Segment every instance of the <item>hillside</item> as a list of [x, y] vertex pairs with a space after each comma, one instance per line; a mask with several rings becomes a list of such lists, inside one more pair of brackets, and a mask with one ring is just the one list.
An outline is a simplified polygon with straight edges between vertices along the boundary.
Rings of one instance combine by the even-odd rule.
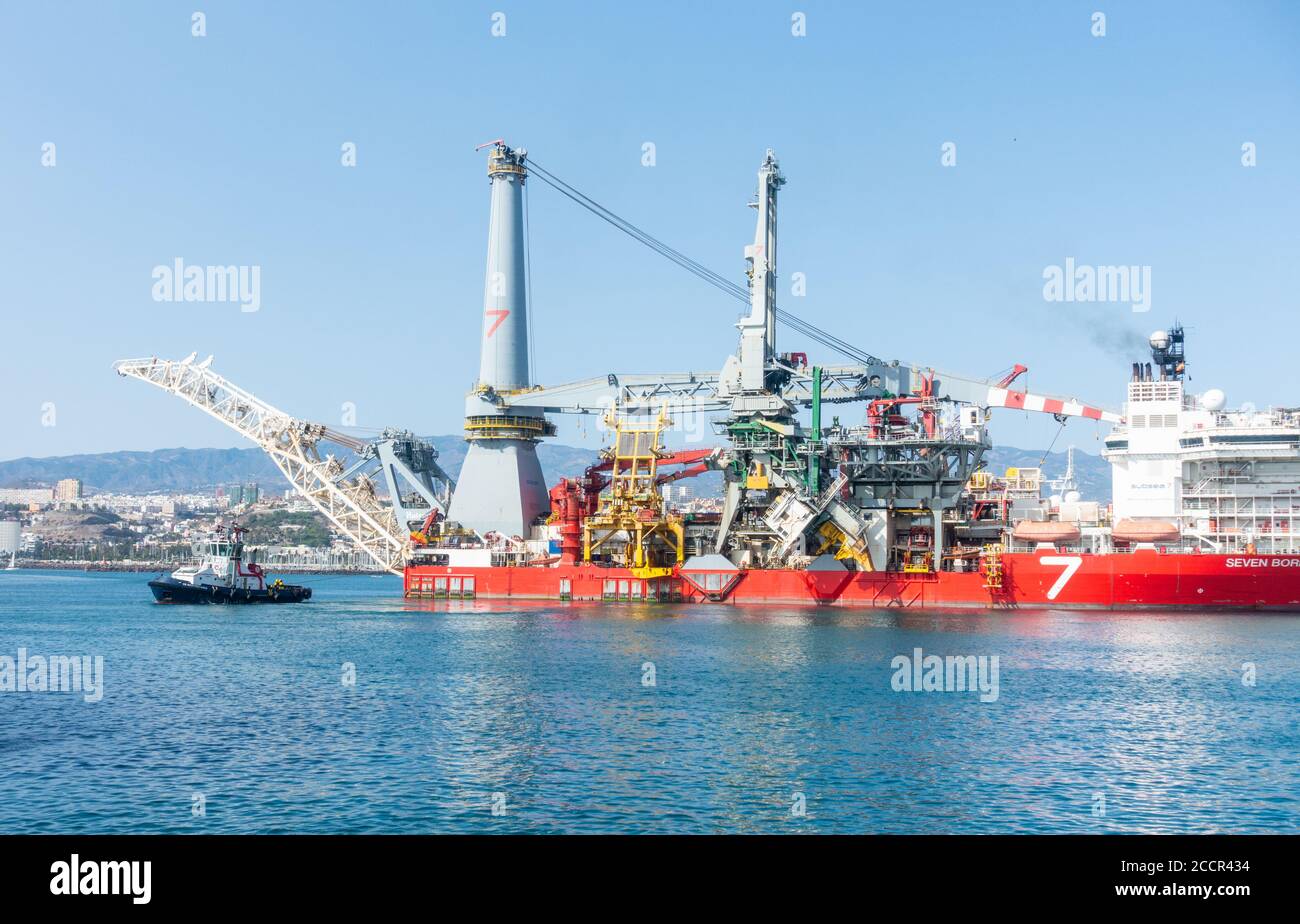
[[[274, 491], [289, 484], [266, 454], [256, 447], [227, 449], [166, 449], [151, 451], [125, 451], [40, 458], [27, 457], [0, 462], [0, 487], [13, 488], [52, 484], [63, 478], [80, 478], [88, 492], [139, 493], [164, 492], [168, 493], [197, 492], [237, 482], [257, 482]], [[541, 444], [539, 456], [548, 485], [564, 474], [579, 473], [596, 458], [596, 451], [555, 444]], [[430, 438], [440, 453], [440, 463], [454, 475], [458, 473], [464, 458], [466, 445], [462, 437], [451, 435]]]
[[267, 455], [258, 449], [198, 449], [176, 448], [144, 452], [130, 451], [38, 458], [28, 457], [0, 462], [0, 487], [25, 487], [40, 484], [49, 485], [63, 478], [80, 478], [88, 492], [144, 493], [157, 492], [175, 493], [199, 490], [220, 484], [254, 481], [273, 485], [285, 480]]
[[[288, 483], [267, 456], [260, 449], [192, 449], [178, 448], [144, 452], [130, 451], [43, 458], [23, 458], [0, 463], [0, 487], [23, 487], [35, 484], [50, 484], [63, 478], [80, 478], [90, 492], [141, 493], [164, 492], [171, 493], [198, 492], [237, 482], [257, 482], [272, 491], [284, 489]], [[554, 484], [561, 476], [578, 474], [598, 457], [595, 450], [542, 442], [538, 452], [547, 484]], [[1084, 498], [1110, 501], [1110, 466], [1098, 456], [1076, 451], [1076, 472]], [[999, 446], [986, 456], [989, 470], [999, 474], [1009, 466], [1030, 467], [1038, 465], [1043, 451]], [[431, 437], [443, 465], [454, 475], [458, 473], [464, 458], [466, 443], [457, 435]], [[1058, 477], [1065, 471], [1065, 452], [1050, 452], [1041, 466], [1048, 477]], [[712, 473], [695, 480], [697, 492], [704, 494], [719, 491], [719, 475]]]
[[[1048, 453], [1044, 460], [1043, 450], [1029, 450], [1003, 446], [995, 448], [985, 456], [986, 468], [995, 474], [1003, 474], [1008, 467], [1041, 467], [1046, 478], [1060, 478], [1066, 470], [1067, 460], [1065, 451]], [[1112, 489], [1110, 464], [1099, 456], [1086, 453], [1076, 447], [1075, 456], [1075, 470], [1080, 492], [1084, 499], [1098, 501], [1104, 504], [1110, 502]]]

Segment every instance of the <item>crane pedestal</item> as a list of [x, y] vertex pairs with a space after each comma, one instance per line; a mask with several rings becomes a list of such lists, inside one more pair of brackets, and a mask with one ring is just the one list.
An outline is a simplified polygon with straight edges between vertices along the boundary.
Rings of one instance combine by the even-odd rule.
[[533, 522], [549, 510], [549, 499], [534, 441], [522, 439], [471, 440], [451, 504], [449, 519], [473, 529], [481, 534], [496, 532], [505, 536], [529, 538]]

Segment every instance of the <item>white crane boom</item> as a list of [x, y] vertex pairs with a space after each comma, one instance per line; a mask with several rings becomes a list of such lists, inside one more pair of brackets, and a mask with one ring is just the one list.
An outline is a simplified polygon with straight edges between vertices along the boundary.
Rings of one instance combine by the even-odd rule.
[[295, 419], [230, 382], [208, 368], [210, 359], [195, 365], [192, 356], [180, 362], [153, 358], [116, 361], [114, 368], [120, 375], [141, 380], [171, 393], [249, 438], [267, 453], [291, 483], [332, 524], [387, 571], [401, 575], [409, 544], [409, 534], [402, 530], [391, 508], [376, 495], [373, 481], [363, 474], [348, 478], [342, 463], [329, 454], [322, 460], [317, 448], [323, 439], [360, 452], [371, 445], [314, 423]]
[[[558, 385], [485, 396], [504, 408], [534, 408], [555, 414], [603, 412], [616, 403], [622, 407], [665, 407], [671, 412], [711, 413], [731, 407], [732, 392], [724, 372], [683, 372], [659, 374], [614, 374]], [[1118, 423], [1123, 417], [1114, 411], [1070, 398], [1013, 390], [995, 379], [979, 380], [904, 363], [881, 363], [874, 365], [835, 365], [822, 367], [822, 402], [831, 403], [872, 400], [885, 393], [910, 395], [919, 393], [922, 376], [935, 376], [937, 397], [985, 408], [1002, 407]], [[784, 367], [789, 376], [779, 391], [785, 400], [806, 406], [812, 404], [812, 369]]]

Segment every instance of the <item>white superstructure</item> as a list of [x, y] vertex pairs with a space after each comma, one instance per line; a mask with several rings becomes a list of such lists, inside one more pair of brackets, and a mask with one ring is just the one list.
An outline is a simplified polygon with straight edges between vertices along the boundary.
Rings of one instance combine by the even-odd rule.
[[[1107, 435], [1103, 457], [1113, 465], [1113, 521], [1176, 525], [1182, 532], [1184, 546], [1205, 551], [1276, 553], [1300, 553], [1300, 413], [1293, 409], [1225, 410], [1223, 393], [1213, 389], [1199, 396], [1187, 392], [1182, 373], [1181, 329], [1152, 335], [1154, 365], [1135, 366], [1125, 410], [1125, 422]], [[1170, 345], [1177, 345], [1176, 356], [1171, 356]]]
[[204, 542], [195, 544], [195, 561], [172, 572], [172, 578], [180, 582], [201, 588], [215, 588], [245, 590], [264, 589], [265, 583], [262, 570], [256, 565], [252, 551], [245, 552], [243, 543], [238, 539], [238, 531], [233, 531], [228, 535], [219, 528], [217, 534]]

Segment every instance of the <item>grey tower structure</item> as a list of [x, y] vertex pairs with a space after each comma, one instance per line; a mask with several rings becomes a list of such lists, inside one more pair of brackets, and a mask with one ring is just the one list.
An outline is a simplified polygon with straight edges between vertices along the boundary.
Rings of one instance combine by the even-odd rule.
[[503, 409], [497, 399], [531, 388], [525, 243], [523, 216], [523, 188], [527, 178], [526, 153], [497, 142], [492, 145], [488, 163], [491, 203], [479, 378], [466, 403], [466, 437], [469, 445], [447, 518], [482, 534], [492, 531], [509, 536], [527, 537], [534, 521], [550, 509], [547, 490], [536, 453], [537, 440], [556, 431], [538, 410], [521, 408]]

